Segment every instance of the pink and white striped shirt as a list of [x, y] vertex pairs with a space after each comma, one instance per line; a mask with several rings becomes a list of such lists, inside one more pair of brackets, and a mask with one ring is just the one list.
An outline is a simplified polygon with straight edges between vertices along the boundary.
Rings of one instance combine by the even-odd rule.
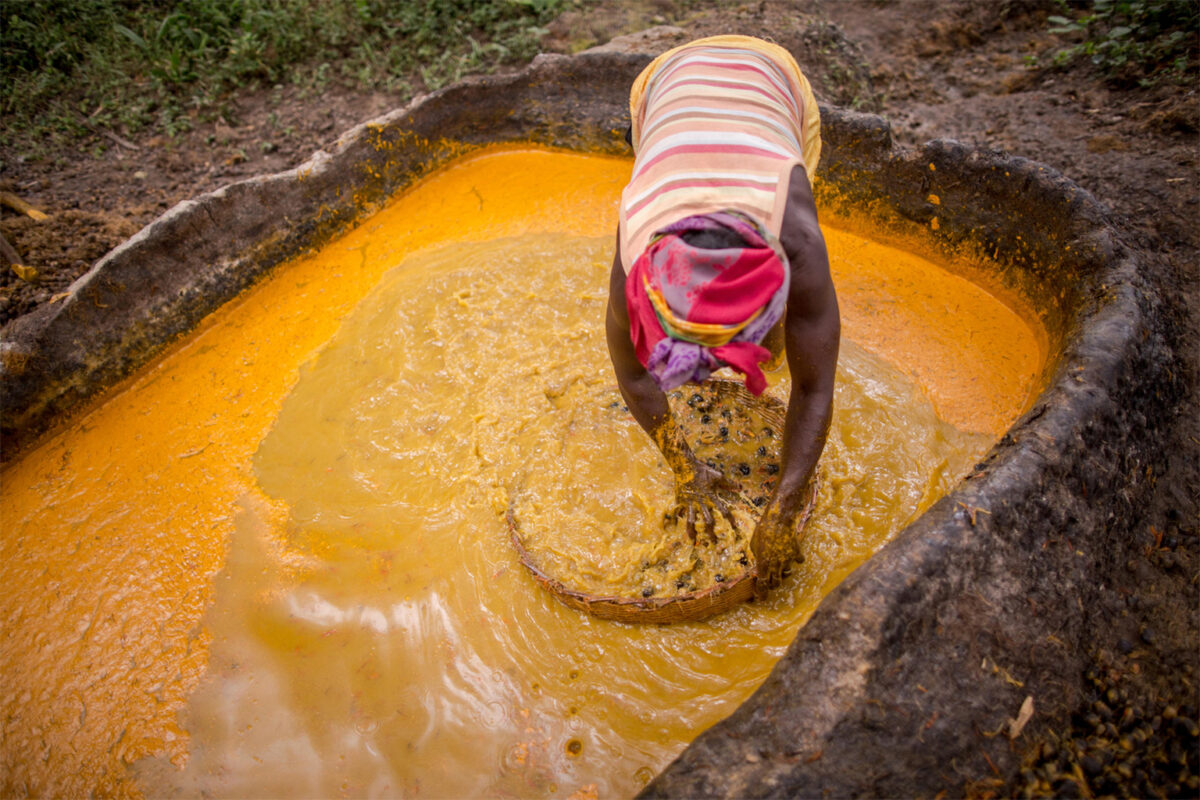
[[705, 38], [667, 52], [649, 65], [634, 83], [630, 101], [636, 159], [631, 180], [622, 193], [620, 208], [620, 240], [623, 266], [626, 274], [658, 230], [684, 217], [728, 209], [738, 210], [760, 221], [774, 236], [779, 236], [791, 171], [796, 164], [805, 164], [811, 182], [820, 152], [819, 113], [809, 85], [791, 56], [783, 48], [744, 35]]

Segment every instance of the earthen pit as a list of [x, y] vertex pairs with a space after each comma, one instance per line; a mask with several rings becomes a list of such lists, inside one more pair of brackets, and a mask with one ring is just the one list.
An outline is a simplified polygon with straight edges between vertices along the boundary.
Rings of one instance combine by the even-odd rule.
[[[1028, 696], [1037, 709], [1029, 733], [1075, 705], [1094, 592], [1126, 561], [1128, 531], [1162, 461], [1159, 430], [1173, 399], [1162, 393], [1172, 356], [1164, 343], [1159, 298], [1098, 203], [1068, 179], [1036, 163], [940, 140], [912, 152], [894, 147], [884, 119], [826, 108], [819, 204], [846, 216], [862, 215], [883, 232], [945, 253], [982, 252], [998, 266], [989, 281], [1031, 299], [1051, 337], [1042, 393], [969, 478], [848, 579], [823, 603], [760, 690], [731, 717], [704, 733], [646, 789], [646, 796], [958, 793], [979, 775], [1013, 772], [1021, 754], [1004, 732]], [[468, 145], [526, 140], [590, 152], [623, 153], [627, 87], [648, 56], [595, 53], [541, 58], [519, 74], [466, 81], [349, 132], [334, 147], [292, 171], [236, 184], [176, 207], [96, 265], [65, 298], [16, 323], [3, 345], [5, 457], [90, 397], [112, 385], [285, 258], [326, 240]]]

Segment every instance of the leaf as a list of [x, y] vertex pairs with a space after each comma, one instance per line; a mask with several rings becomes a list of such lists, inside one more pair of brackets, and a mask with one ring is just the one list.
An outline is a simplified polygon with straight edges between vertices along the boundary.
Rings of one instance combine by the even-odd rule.
[[32, 282], [36, 281], [39, 275], [38, 271], [34, 268], [29, 266], [14, 263], [11, 266], [12, 271], [21, 279], [27, 282]]
[[141, 49], [147, 49], [147, 42], [139, 35], [129, 28], [118, 23], [114, 25], [114, 30], [130, 40]]
[[187, 25], [187, 17], [181, 12], [176, 12], [165, 17], [160, 24], [155, 36], [155, 42], [161, 43], [171, 27], [177, 24]]
[[1068, 26], [1073, 24], [1071, 20], [1061, 16], [1054, 15], [1047, 17], [1047, 22], [1052, 25], [1057, 26]]
[[1020, 708], [1016, 719], [1012, 720], [1009, 727], [1009, 738], [1014, 739], [1018, 737], [1026, 725], [1032, 717], [1034, 712], [1034, 701], [1032, 695], [1027, 695]]
[[1118, 26], [1111, 29], [1108, 34], [1108, 39], [1117, 39], [1126, 36], [1132, 32], [1132, 28], [1124, 26]]

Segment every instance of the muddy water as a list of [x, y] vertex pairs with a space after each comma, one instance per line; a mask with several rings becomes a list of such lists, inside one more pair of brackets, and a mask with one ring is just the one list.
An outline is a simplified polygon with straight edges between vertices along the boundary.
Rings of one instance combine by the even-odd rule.
[[[383, 278], [301, 376], [253, 460], [260, 488], [289, 510], [281, 528], [247, 507], [233, 545], [246, 559], [217, 594], [211, 681], [189, 705], [185, 724], [194, 745], [182, 793], [201, 787], [222, 795], [427, 794], [434, 797], [555, 796], [594, 786], [602, 796], [629, 796], [693, 736], [732, 710], [760, 682], [824, 592], [930, 502], [987, 449], [989, 436], [961, 434], [938, 419], [922, 392], [887, 363], [850, 343], [841, 364], [825, 486], [809, 533], [806, 565], [773, 603], [738, 610], [709, 623], [645, 629], [588, 620], [550, 600], [514, 563], [502, 515], [514, 498], [540, 506], [539, 522], [573, 532], [579, 543], [603, 537], [605, 525], [631, 519], [649, 532], [660, 522], [671, 493], [671, 479], [654, 446], [618, 404], [601, 326], [612, 241], [539, 235], [443, 248], [411, 259]], [[282, 748], [312, 754], [303, 770], [275, 756]]]
[[1, 581], [5, 789], [61, 793], [276, 795], [627, 795], [755, 688], [822, 595], [953, 483], [1024, 406], [1041, 358], [1034, 330], [986, 293], [925, 260], [832, 228], [828, 232], [845, 322], [835, 425], [825, 460], [827, 480], [806, 544], [807, 562], [771, 602], [739, 609], [710, 622], [676, 627], [631, 627], [593, 620], [552, 601], [522, 572], [508, 544], [502, 509], [538, 464], [538, 491], [567, 509], [579, 496], [662, 498], [668, 484], [655, 454], [631, 420], [606, 415], [604, 425], [586, 425], [614, 390], [600, 331], [615, 205], [629, 162], [534, 151], [487, 153], [446, 169], [322, 252], [301, 260], [217, 315], [175, 351], [3, 473]]

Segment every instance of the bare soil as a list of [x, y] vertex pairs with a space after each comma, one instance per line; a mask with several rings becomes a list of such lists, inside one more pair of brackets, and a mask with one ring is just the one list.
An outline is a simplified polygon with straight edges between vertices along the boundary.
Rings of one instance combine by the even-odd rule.
[[[983, 774], [969, 789], [978, 796], [1087, 792], [1098, 795], [1198, 796], [1186, 783], [1196, 764], [1173, 772], [1150, 756], [1105, 760], [1095, 737], [1096, 702], [1136, 709], [1139, 717], [1159, 720], [1167, 751], [1172, 740], [1195, 752], [1200, 615], [1200, 416], [1195, 377], [1200, 365], [1200, 86], [1115, 87], [1086, 62], [1066, 70], [1031, 70], [1027, 57], [1046, 59], [1063, 42], [1047, 32], [1046, 16], [1059, 12], [1053, 0], [804, 0], [695, 4], [625, 0], [566, 13], [549, 27], [544, 49], [568, 53], [655, 25], [676, 26], [659, 35], [680, 40], [733, 31], [773, 38], [796, 52], [821, 101], [884, 114], [902, 143], [917, 144], [939, 136], [1023, 156], [1058, 169], [1108, 205], [1128, 241], [1146, 253], [1146, 268], [1164, 288], [1185, 369], [1180, 376], [1188, 395], [1173, 424], [1171, 464], [1136, 536], [1144, 557], [1130, 562], [1127, 582], [1111, 587], [1105, 607], [1097, 609], [1089, 680], [1095, 689], [1071, 720], [1034, 720], [1014, 746], [1023, 747], [1030, 767], [1018, 780]], [[209, 122], [197, 111], [192, 130], [173, 137], [96, 131], [66, 148], [32, 155], [0, 148], [0, 190], [13, 192], [50, 215], [42, 223], [3, 208], [0, 231], [38, 275], [31, 282], [6, 269], [0, 276], [0, 325], [54, 299], [100, 256], [177, 202], [237, 180], [292, 167], [354, 125], [403, 103], [401, 96], [332, 86], [317, 94], [276, 86], [228, 97], [226, 116]], [[1061, 775], [1083, 760], [1086, 787]], [[1129, 777], [1113, 771], [1127, 761]]]

